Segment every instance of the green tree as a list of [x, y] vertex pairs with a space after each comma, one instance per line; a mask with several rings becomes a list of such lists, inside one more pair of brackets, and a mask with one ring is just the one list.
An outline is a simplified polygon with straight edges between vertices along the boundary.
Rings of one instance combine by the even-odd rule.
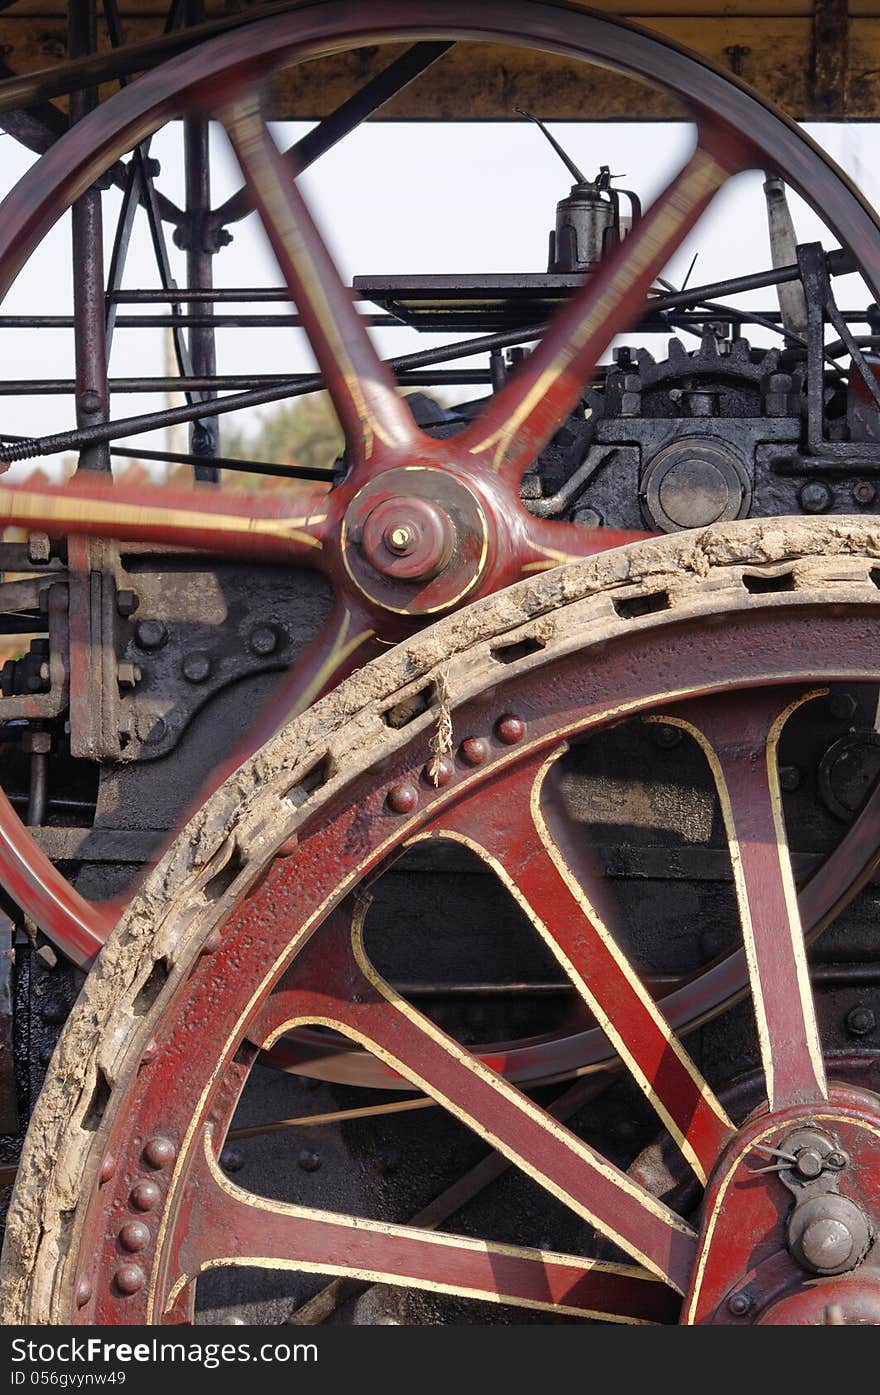
[[329, 468], [342, 452], [344, 441], [337, 417], [327, 392], [311, 394], [281, 405], [264, 417], [255, 433], [247, 434], [231, 429], [224, 429], [221, 436], [223, 454], [244, 459], [262, 460], [267, 462], [321, 468]]

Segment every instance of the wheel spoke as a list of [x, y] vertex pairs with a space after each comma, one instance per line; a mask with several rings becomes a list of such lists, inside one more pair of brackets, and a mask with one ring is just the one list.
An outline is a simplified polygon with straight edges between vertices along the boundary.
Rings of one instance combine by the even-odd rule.
[[598, 881], [566, 820], [550, 775], [561, 750], [539, 768], [529, 764], [501, 775], [492, 792], [466, 798], [442, 816], [434, 830], [420, 836], [460, 841], [488, 864], [514, 897], [578, 991], [702, 1182], [733, 1131], [732, 1123], [608, 929], [612, 916], [598, 910]]
[[5, 794], [0, 789], [0, 882], [4, 889], [34, 922], [79, 967], [88, 967], [102, 947], [117, 917], [115, 905], [113, 910], [87, 902], [59, 872], [33, 840]]
[[181, 1209], [183, 1239], [175, 1258], [180, 1275], [170, 1292], [165, 1311], [173, 1307], [183, 1287], [209, 1268], [232, 1265], [282, 1268], [339, 1275], [581, 1316], [640, 1323], [675, 1322], [677, 1301], [669, 1289], [642, 1269], [512, 1246], [495, 1245], [461, 1236], [285, 1204], [253, 1195], [230, 1183], [217, 1166], [206, 1132], [202, 1156], [195, 1158]]
[[267, 1049], [285, 1032], [302, 1025], [327, 1025], [353, 1038], [453, 1114], [558, 1199], [633, 1256], [637, 1262], [681, 1291], [687, 1285], [694, 1249], [694, 1233], [686, 1223], [420, 1014], [377, 974], [363, 949], [362, 932], [368, 902], [361, 900], [350, 918], [343, 909], [332, 916], [295, 960], [288, 982], [271, 995], [247, 1030], [249, 1039]]
[[806, 959], [802, 925], [787, 844], [777, 766], [777, 748], [783, 726], [792, 712], [814, 694], [781, 695], [779, 690], [761, 689], [724, 699], [684, 704], [662, 720], [681, 726], [695, 738], [706, 755], [718, 791], [729, 847], [769, 1104], [772, 1110], [825, 1099], [828, 1090]]
[[254, 102], [244, 102], [228, 107], [223, 114], [229, 137], [295, 304], [301, 316], [339, 418], [354, 465], [411, 447], [420, 435], [388, 369], [382, 364], [309, 212], [283, 155], [279, 152]]
[[554, 568], [579, 559], [644, 539], [651, 534], [603, 527], [587, 527], [528, 515], [527, 523], [518, 542], [521, 572], [524, 576]]
[[704, 139], [681, 171], [655, 201], [628, 237], [601, 264], [599, 269], [554, 320], [538, 347], [494, 398], [460, 442], [475, 456], [484, 457], [493, 469], [515, 483], [564, 422], [591, 380], [600, 355], [640, 312], [652, 284], [725, 181], [742, 163], [731, 159], [729, 150], [721, 154], [721, 141]]
[[223, 553], [321, 566], [326, 493], [321, 487], [304, 487], [266, 498], [205, 488], [182, 491], [115, 485], [78, 477], [63, 486], [28, 487], [0, 486], [0, 525], [46, 531], [53, 536], [72, 534], [206, 549]]

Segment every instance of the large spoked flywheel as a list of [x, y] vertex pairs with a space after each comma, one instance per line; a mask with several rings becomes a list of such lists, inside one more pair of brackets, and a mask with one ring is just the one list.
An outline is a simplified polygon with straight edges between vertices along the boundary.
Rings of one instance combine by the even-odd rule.
[[[880, 1284], [874, 1240], [880, 1214], [880, 1099], [822, 1051], [787, 848], [776, 753], [785, 724], [829, 682], [878, 680], [878, 543], [872, 530], [851, 520], [731, 525], [632, 547], [525, 581], [446, 620], [357, 673], [270, 742], [211, 798], [152, 874], [110, 938], [67, 1025], [33, 1119], [2, 1265], [5, 1322], [177, 1322], [190, 1320], [198, 1283], [216, 1269], [290, 1269], [383, 1282], [577, 1316], [631, 1322], [877, 1322]], [[659, 1195], [607, 1158], [427, 1016], [377, 969], [369, 938], [369, 883], [406, 848], [425, 841], [466, 845], [509, 889], [598, 1024], [582, 1043], [585, 1062], [617, 1053], [706, 1200], [701, 1209]], [[304, 1026], [357, 1044], [485, 1142], [588, 1227], [582, 1252], [556, 1253], [350, 1214], [248, 1191], [217, 1160], [257, 1053]], [[628, 717], [679, 725], [705, 754], [722, 808], [742, 935], [742, 951], [708, 972], [747, 981], [761, 1058], [761, 1086], [745, 1121], [725, 1106], [692, 1057], [681, 1031], [701, 1016], [705, 983], [658, 1004], [643, 985], [588, 860], [560, 805], [557, 769], [566, 749]], [[436, 765], [437, 721], [452, 721], [452, 746]], [[414, 714], [406, 724], [388, 724], [403, 706]]]

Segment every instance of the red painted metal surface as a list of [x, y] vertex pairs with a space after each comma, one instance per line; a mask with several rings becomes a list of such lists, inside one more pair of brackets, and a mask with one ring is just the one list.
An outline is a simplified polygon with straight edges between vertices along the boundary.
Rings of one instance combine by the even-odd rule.
[[[880, 286], [880, 243], [874, 218], [837, 169], [781, 116], [702, 61], [612, 21], [551, 5], [487, 3], [479, 8], [448, 0], [428, 24], [413, 16], [411, 6], [384, 0], [381, 5], [317, 5], [215, 41], [156, 69], [78, 122], [0, 206], [0, 293], [4, 293], [33, 248], [60, 212], [138, 138], [187, 107], [220, 109], [289, 289], [304, 320], [345, 433], [352, 468], [344, 483], [327, 496], [314, 489], [260, 501], [202, 490], [180, 495], [77, 483], [60, 490], [0, 488], [0, 520], [63, 535], [75, 533], [198, 547], [258, 559], [278, 557], [323, 569], [338, 592], [334, 623], [301, 658], [255, 730], [217, 773], [223, 776], [258, 745], [276, 722], [298, 711], [383, 645], [405, 639], [415, 625], [544, 568], [626, 542], [633, 536], [536, 519], [518, 499], [519, 477], [562, 422], [613, 336], [639, 313], [650, 285], [728, 175], [746, 167], [779, 167], [822, 214], [834, 208], [838, 236], [860, 252], [869, 281]], [[461, 438], [438, 442], [417, 429], [372, 345], [299, 191], [247, 91], [274, 67], [314, 56], [346, 34], [352, 43], [432, 36], [443, 27], [454, 37], [531, 43], [659, 80], [694, 106], [700, 124], [698, 149], [628, 238], [557, 317], [540, 346]], [[449, 533], [441, 564], [428, 580], [404, 576], [399, 562], [369, 541], [376, 511], [390, 511], [404, 531], [419, 528], [419, 512], [434, 498], [442, 498], [440, 527]], [[45, 928], [64, 951], [83, 962], [76, 923], [66, 921], [61, 895]], [[38, 920], [44, 909], [31, 897], [23, 908]]]
[[[796, 623], [797, 606], [780, 614], [758, 604], [731, 615], [729, 627], [706, 627], [692, 621], [644, 630], [638, 643], [638, 663], [624, 635], [600, 654], [575, 654], [504, 679], [456, 713], [456, 730], [466, 733], [451, 764], [448, 783], [437, 789], [424, 777], [429, 755], [425, 734], [414, 736], [374, 775], [362, 774], [340, 789], [298, 829], [295, 854], [278, 858], [181, 980], [160, 1022], [150, 1024], [150, 1052], [139, 1058], [136, 1042], [123, 1065], [92, 1158], [79, 1271], [69, 1282], [87, 1295], [75, 1321], [187, 1320], [187, 1297], [198, 1271], [225, 1262], [256, 1262], [272, 1242], [267, 1213], [278, 1221], [270, 1258], [339, 1272], [341, 1254], [334, 1247], [352, 1220], [257, 1200], [224, 1180], [211, 1159], [217, 1155], [257, 1047], [302, 1020], [334, 1027], [378, 1052], [389, 1066], [432, 1095], [577, 1213], [590, 1217], [673, 1288], [687, 1288], [694, 1270], [695, 1240], [688, 1227], [400, 997], [372, 966], [368, 938], [362, 938], [365, 903], [349, 895], [381, 862], [420, 831], [438, 830], [460, 817], [466, 828], [468, 803], [481, 791], [502, 830], [501, 802], [517, 772], [532, 772], [561, 742], [615, 720], [623, 703], [632, 712], [670, 713], [667, 693], [713, 694], [721, 715], [731, 688], [769, 685], [779, 670], [789, 681], [833, 681], [843, 664], [850, 678], [875, 674], [879, 597], [860, 615], [815, 606], [801, 627]], [[391, 1235], [361, 1222], [356, 1272], [428, 1284], [420, 1235]], [[534, 1258], [499, 1270], [510, 1296], [533, 1302], [537, 1291], [568, 1292], [553, 1257], [541, 1260], [549, 1274], [542, 1280]], [[469, 1292], [485, 1291], [485, 1259], [471, 1263], [453, 1248], [438, 1256], [435, 1278]], [[644, 1090], [655, 1027], [621, 1016], [621, 1030], [634, 1045], [635, 1077]], [[578, 955], [581, 968], [596, 949], [593, 927], [585, 919], [577, 933], [558, 921], [553, 924], [561, 942]], [[673, 1119], [683, 1099], [680, 1076], [665, 1069], [650, 1084], [660, 1086]], [[122, 1229], [139, 1216], [150, 1234], [132, 1264]], [[416, 806], [396, 813], [388, 793], [407, 784], [416, 792]], [[692, 1138], [708, 1171], [713, 1161], [704, 1119]], [[634, 1316], [632, 1284], [618, 1296], [620, 1317]], [[523, 730], [513, 743], [503, 719], [512, 715]], [[480, 743], [481, 759], [476, 765], [465, 751], [467, 741]], [[597, 962], [597, 988], [610, 981], [603, 962]], [[617, 985], [626, 1012], [633, 984]], [[662, 691], [651, 691], [651, 674], [662, 675]], [[735, 1276], [722, 1251], [718, 1266]], [[791, 993], [792, 982], [779, 983], [779, 992]], [[787, 696], [774, 693], [777, 712]]]

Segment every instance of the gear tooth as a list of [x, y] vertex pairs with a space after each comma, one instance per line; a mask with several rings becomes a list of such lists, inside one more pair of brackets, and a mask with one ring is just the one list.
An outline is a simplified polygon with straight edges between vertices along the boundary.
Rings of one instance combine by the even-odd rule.
[[688, 356], [682, 342], [676, 338], [668, 340], [667, 351], [667, 357], [671, 363], [683, 364], [688, 361]]
[[718, 345], [716, 337], [711, 331], [706, 331], [701, 338], [700, 353], [701, 355], [711, 359], [718, 359]]
[[733, 341], [730, 352], [732, 357], [741, 362], [745, 362], [750, 361], [751, 348], [747, 340], [742, 338], [738, 338]]
[[773, 348], [766, 351], [762, 359], [761, 364], [762, 372], [769, 374], [778, 371], [780, 352], [778, 348]]
[[650, 351], [644, 348], [640, 348], [636, 354], [636, 365], [639, 372], [646, 368], [655, 367], [656, 361]]

